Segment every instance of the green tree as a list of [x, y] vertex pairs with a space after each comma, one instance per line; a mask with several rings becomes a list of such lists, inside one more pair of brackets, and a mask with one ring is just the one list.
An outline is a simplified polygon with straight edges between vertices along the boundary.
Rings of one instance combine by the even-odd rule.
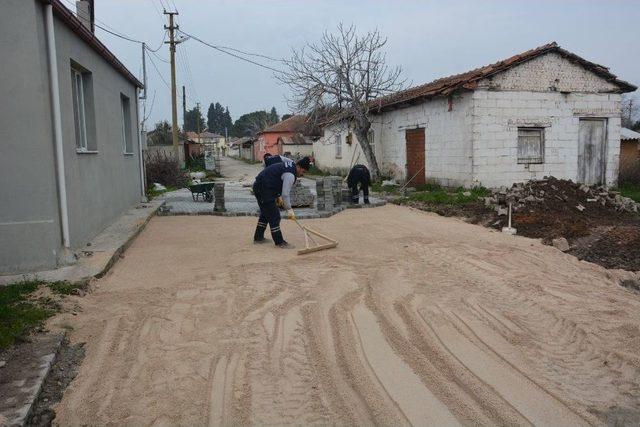
[[268, 117], [270, 124], [274, 124], [279, 122], [279, 117], [278, 115], [275, 107], [271, 107], [273, 108], [271, 109]]
[[291, 114], [284, 114], [283, 116], [282, 114], [281, 120], [283, 121], [288, 119], [294, 116]]
[[198, 132], [199, 131], [201, 132], [205, 130], [205, 121], [203, 117], [199, 107], [197, 106], [190, 110], [187, 110], [184, 119], [184, 131]]
[[242, 115], [237, 119], [233, 125], [231, 135], [238, 137], [254, 136], [259, 132], [267, 127], [271, 124], [269, 115], [270, 114], [263, 110], [261, 111], [256, 111]]
[[225, 110], [220, 103], [216, 102], [210, 104], [207, 114], [207, 126], [210, 132], [222, 134], [224, 133]]
[[230, 114], [229, 109], [230, 108], [226, 107], [223, 118], [223, 122], [222, 131], [228, 131], [228, 133], [231, 133], [233, 125], [233, 121]]
[[147, 136], [149, 145], [172, 145], [172, 127], [166, 120], [156, 123], [155, 127], [152, 131], [148, 132]]

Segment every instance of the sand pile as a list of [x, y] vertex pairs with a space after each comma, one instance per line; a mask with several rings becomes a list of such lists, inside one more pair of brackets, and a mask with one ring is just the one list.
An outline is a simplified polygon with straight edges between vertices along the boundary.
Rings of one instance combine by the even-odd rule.
[[[574, 425], [640, 423], [640, 298], [635, 291], [619, 286], [620, 278], [631, 279], [630, 273], [608, 271], [533, 240], [509, 236], [453, 219], [395, 206], [348, 211], [324, 220], [307, 221], [315, 228], [340, 238], [340, 247], [306, 256], [250, 243], [255, 218], [155, 217], [111, 272], [95, 284], [93, 292], [83, 298], [83, 313], [56, 319], [72, 329], [72, 342], [86, 342], [86, 360], [57, 410], [59, 425], [372, 425]], [[304, 238], [292, 222], [283, 222], [286, 239], [301, 246]]]

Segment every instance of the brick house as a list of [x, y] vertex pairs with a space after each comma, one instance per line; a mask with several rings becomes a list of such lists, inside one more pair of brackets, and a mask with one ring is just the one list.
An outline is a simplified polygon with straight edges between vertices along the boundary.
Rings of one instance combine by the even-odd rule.
[[258, 133], [257, 138], [254, 144], [254, 159], [261, 160], [266, 152], [274, 155], [282, 155], [287, 152], [293, 154], [312, 155], [313, 143], [312, 138], [317, 134], [307, 123], [306, 115], [294, 115], [294, 116], [275, 124]]
[[[612, 185], [617, 181], [620, 146], [620, 102], [622, 93], [635, 91], [636, 87], [619, 79], [605, 67], [588, 61], [560, 47], [554, 42], [528, 51], [496, 63], [392, 94], [372, 102], [370, 138], [382, 173], [402, 181], [412, 178], [415, 184], [434, 181], [447, 186], [477, 186], [497, 187], [550, 175], [590, 184], [601, 183]], [[348, 169], [351, 163], [367, 163], [348, 119], [325, 126], [323, 136], [313, 145], [317, 167], [335, 171]]]

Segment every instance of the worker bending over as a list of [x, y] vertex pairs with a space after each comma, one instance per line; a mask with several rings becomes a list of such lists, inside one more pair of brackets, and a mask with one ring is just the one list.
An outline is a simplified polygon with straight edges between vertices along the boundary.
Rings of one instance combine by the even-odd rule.
[[363, 194], [364, 203], [369, 205], [369, 187], [371, 179], [369, 170], [365, 165], [357, 164], [350, 171], [347, 178], [347, 183], [352, 195], [352, 203], [357, 204], [359, 203], [359, 191], [362, 190]]
[[296, 163], [287, 158], [282, 158], [281, 162], [268, 166], [259, 173], [253, 185], [253, 191], [259, 206], [260, 214], [254, 236], [254, 243], [263, 243], [268, 241], [263, 237], [268, 223], [271, 229], [271, 234], [275, 245], [281, 248], [288, 248], [293, 247], [285, 241], [280, 230], [280, 213], [276, 203], [280, 199], [283, 206], [287, 211], [289, 219], [295, 219], [295, 215], [291, 207], [290, 192], [297, 178], [303, 176], [310, 168], [310, 157], [304, 157]]

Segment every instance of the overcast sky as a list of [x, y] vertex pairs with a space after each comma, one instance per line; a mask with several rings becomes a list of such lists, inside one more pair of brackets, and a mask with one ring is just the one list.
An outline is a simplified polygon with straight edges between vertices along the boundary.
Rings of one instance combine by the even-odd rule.
[[[161, 15], [163, 6], [179, 9], [178, 22], [182, 30], [208, 42], [280, 58], [289, 56], [290, 49], [318, 39], [324, 30], [334, 30], [338, 23], [353, 24], [361, 31], [377, 28], [388, 38], [387, 58], [390, 65], [401, 65], [408, 82], [416, 85], [493, 62], [555, 40], [564, 48], [592, 61], [606, 66], [619, 77], [636, 85], [640, 84], [640, 1], [457, 1], [289, 0], [272, 1], [224, 0], [95, 0], [97, 22], [137, 39], [146, 41], [152, 48], [158, 47], [163, 37], [166, 17]], [[187, 109], [199, 101], [205, 113], [210, 102], [219, 102], [228, 107], [234, 119], [244, 113], [275, 106], [280, 114], [287, 113], [286, 88], [277, 83], [272, 72], [218, 52], [192, 39], [179, 45], [178, 84], [187, 86]], [[151, 64], [147, 63], [150, 108], [154, 92], [155, 100], [149, 119], [151, 123], [171, 117], [170, 93]], [[141, 75], [141, 55], [139, 45], [115, 37], [97, 28], [98, 37], [137, 75]], [[151, 56], [163, 77], [169, 82], [169, 64]], [[157, 52], [161, 59], [168, 60], [168, 48], [166, 44]], [[260, 58], [254, 59], [277, 68], [279, 63]]]

